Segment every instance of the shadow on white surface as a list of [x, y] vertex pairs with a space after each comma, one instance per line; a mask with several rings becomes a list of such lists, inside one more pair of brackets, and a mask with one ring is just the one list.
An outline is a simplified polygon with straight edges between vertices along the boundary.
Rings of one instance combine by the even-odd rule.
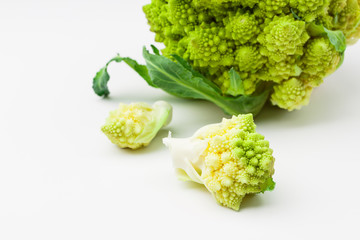
[[[270, 203], [270, 201], [268, 201], [264, 200], [264, 195], [262, 194], [247, 194], [243, 199], [241, 204], [240, 207], [240, 212], [243, 210], [254, 208], [258, 208], [262, 206], [264, 206]], [[202, 193], [207, 194], [210, 199], [211, 197], [213, 202], [214, 201], [221, 207], [225, 207], [216, 202], [215, 198], [212, 195], [206, 188], [204, 185], [194, 182], [189, 181], [185, 181], [182, 185], [184, 189], [191, 190], [201, 191]]]
[[183, 187], [187, 189], [192, 190], [200, 191], [204, 193], [209, 194], [209, 197], [212, 197], [211, 194], [206, 188], [203, 184], [198, 183], [190, 181], [182, 181], [183, 183]]
[[239, 212], [240, 211], [252, 208], [257, 208], [262, 206], [266, 204], [266, 203], [263, 199], [263, 198], [262, 194], [248, 194], [243, 198], [240, 208]]
[[119, 156], [120, 154], [133, 155], [143, 155], [158, 151], [163, 148], [165, 149], [165, 145], [162, 143], [162, 139], [168, 136], [168, 134], [169, 130], [163, 129], [161, 129], [156, 136], [148, 146], [138, 149], [135, 150], [127, 148], [123, 148], [117, 147], [118, 152], [119, 150]]
[[[110, 94], [109, 96], [102, 99], [104, 102], [115, 103], [117, 104], [121, 102], [150, 102], [148, 103], [154, 102], [160, 100], [172, 102], [178, 102], [182, 100], [182, 99], [169, 95], [162, 91], [154, 94], [150, 89], [146, 89], [146, 91], [142, 92], [141, 96], [139, 96], [139, 94], [134, 91], [130, 89], [126, 93], [120, 92], [115, 92]], [[160, 90], [155, 90], [158, 91]]]
[[[338, 121], [342, 117], [341, 112], [340, 106], [346, 107], [346, 101], [347, 96], [342, 96], [342, 100], [336, 103], [334, 102], [334, 94], [330, 90], [314, 89], [316, 90], [320, 90], [318, 93], [315, 91], [309, 105], [304, 107], [300, 110], [295, 110], [291, 112], [279, 108], [268, 103], [263, 109], [261, 113], [255, 118], [256, 124], [271, 123], [276, 123], [281, 122], [283, 128], [298, 126], [303, 126], [323, 124], [331, 122]], [[331, 107], [331, 102], [335, 103]]]

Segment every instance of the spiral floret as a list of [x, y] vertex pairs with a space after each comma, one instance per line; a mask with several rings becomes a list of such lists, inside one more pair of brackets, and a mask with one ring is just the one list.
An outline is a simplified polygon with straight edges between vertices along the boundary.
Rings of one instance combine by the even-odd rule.
[[100, 130], [108, 137], [111, 142], [117, 145], [121, 148], [126, 148], [137, 149], [148, 145], [160, 129], [165, 126], [171, 121], [172, 113], [172, 109], [171, 105], [163, 101], [158, 101], [151, 106], [145, 103], [120, 104], [118, 109], [111, 111], [105, 123]]
[[230, 119], [223, 119], [222, 123], [208, 125], [198, 130], [192, 137], [185, 139], [168, 138], [164, 139], [164, 143], [168, 146], [172, 154], [173, 160], [173, 164], [180, 179], [193, 181], [204, 184], [207, 189], [212, 193], [218, 203], [235, 210], [239, 210], [242, 199], [246, 194], [260, 193], [274, 188], [275, 184], [272, 179], [274, 172], [274, 158], [272, 155], [273, 151], [269, 146], [269, 142], [265, 140], [263, 136], [255, 131], [255, 125], [251, 114], [234, 116]]
[[194, 66], [203, 67], [209, 66], [214, 68], [220, 66], [232, 66], [234, 59], [233, 48], [233, 41], [225, 41], [225, 30], [216, 26], [214, 23], [210, 25], [202, 25], [198, 27], [190, 34], [189, 39], [190, 37], [188, 49], [190, 58], [194, 62]]
[[261, 16], [262, 15], [268, 17], [266, 18], [271, 18], [276, 15], [281, 15], [281, 14], [289, 12], [289, 8], [288, 3], [289, 5], [289, 0], [268, 0], [264, 1], [259, 1], [258, 6], [259, 12], [256, 14]]
[[295, 21], [293, 17], [290, 15], [283, 17], [275, 17], [273, 21], [269, 23], [269, 25], [265, 27], [263, 32], [258, 38], [258, 40], [262, 46], [261, 49], [261, 54], [264, 55], [277, 62], [284, 60], [288, 55], [303, 55], [303, 47], [304, 45], [310, 37], [306, 31], [305, 27], [305, 23], [301, 21]]
[[297, 78], [291, 78], [290, 80], [284, 81], [280, 84], [274, 87], [274, 92], [271, 96], [271, 102], [275, 105], [287, 110], [290, 111], [301, 108], [309, 103], [310, 96], [312, 92], [313, 88], [310, 86], [305, 85], [303, 81], [302, 81]]
[[334, 16], [339, 13], [344, 9], [347, 4], [347, 0], [330, 0], [329, 8], [328, 10], [331, 15]]
[[343, 31], [347, 39], [347, 43], [349, 44], [353, 44], [357, 42], [360, 37], [360, 1], [358, 0], [347, 0], [346, 5], [342, 11], [338, 13], [336, 17], [337, 21], [337, 24], [336, 24], [339, 29]]
[[286, 58], [281, 61], [278, 62], [271, 59], [270, 58], [266, 64], [266, 68], [259, 77], [261, 79], [265, 81], [272, 81], [278, 83], [282, 82], [281, 81], [289, 79], [291, 77], [299, 76], [301, 74], [302, 70], [299, 66], [300, 61], [298, 57], [296, 56], [287, 56]]
[[172, 38], [174, 34], [172, 33], [172, 29], [173, 29], [172, 25], [168, 18], [168, 11], [166, 6], [167, 3], [163, 0], [152, 0], [152, 4], [144, 5], [143, 10], [150, 26], [150, 30], [156, 34], [155, 36], [155, 40], [159, 42], [161, 42], [169, 38]]
[[260, 53], [258, 47], [257, 47], [253, 45], [244, 45], [240, 47], [239, 47], [236, 53], [235, 52], [236, 56], [235, 59], [241, 72], [249, 72], [254, 73], [261, 69], [264, 64], [266, 63], [267, 59], [263, 56]]
[[224, 20], [226, 31], [227, 37], [236, 41], [241, 44], [244, 44], [250, 42], [256, 42], [256, 38], [259, 33], [260, 33], [260, 29], [259, 24], [254, 15], [250, 15], [249, 13], [242, 14], [239, 12], [234, 16], [232, 16]]
[[327, 38], [322, 37], [320, 38], [316, 38], [309, 41], [303, 57], [301, 66], [305, 74], [317, 76], [322, 78], [330, 74], [335, 70], [339, 63], [341, 58], [340, 53], [337, 52], [334, 47]]
[[290, 0], [290, 7], [295, 11], [298, 16], [302, 18], [307, 22], [311, 22], [319, 16], [322, 15], [326, 15], [327, 12], [329, 7], [330, 1], [331, 0]]
[[174, 30], [173, 31], [178, 34], [185, 34], [185, 32], [189, 32], [193, 29], [195, 25], [198, 20], [196, 10], [190, 6], [191, 0], [169, 0], [169, 11], [170, 21], [175, 25], [173, 26]]

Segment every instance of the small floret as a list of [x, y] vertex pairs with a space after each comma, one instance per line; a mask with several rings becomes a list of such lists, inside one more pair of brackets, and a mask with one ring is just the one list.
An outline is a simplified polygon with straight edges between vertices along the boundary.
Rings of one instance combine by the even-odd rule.
[[310, 37], [306, 31], [305, 22], [297, 21], [290, 15], [283, 17], [275, 17], [273, 21], [269, 23], [269, 25], [264, 28], [264, 32], [260, 35], [259, 34], [258, 40], [262, 46], [261, 50], [261, 54], [262, 54], [277, 62], [283, 60], [289, 55], [296, 55], [301, 56], [303, 53], [303, 46], [307, 41]]
[[244, 44], [250, 42], [256, 42], [256, 36], [260, 33], [260, 29], [259, 24], [254, 15], [250, 15], [249, 13], [242, 14], [239, 10], [235, 16], [231, 16], [228, 18], [224, 20], [224, 24], [226, 27], [226, 33], [228, 38], [238, 41], [240, 44]]
[[336, 28], [338, 28], [342, 31], [343, 31], [347, 39], [347, 43], [349, 44], [353, 44], [359, 39], [360, 33], [360, 1], [358, 0], [346, 0], [346, 5], [341, 10], [341, 11], [335, 14], [335, 24]]
[[163, 101], [158, 101], [151, 106], [145, 103], [120, 104], [118, 109], [111, 111], [105, 123], [101, 129], [112, 142], [122, 148], [126, 148], [137, 149], [148, 145], [161, 128], [169, 124], [172, 117], [172, 109], [171, 105]]
[[231, 40], [225, 41], [225, 30], [218, 27], [214, 24], [209, 25], [203, 24], [200, 26], [195, 28], [195, 30], [190, 34], [189, 39], [189, 43], [188, 50], [190, 55], [190, 59], [194, 61], [194, 65], [200, 67], [206, 67], [231, 66], [234, 60], [233, 52], [232, 47], [233, 43]]
[[299, 62], [300, 62], [299, 58], [295, 56], [288, 56], [282, 60], [278, 62], [275, 61], [270, 59], [267, 63], [265, 69], [259, 77], [260, 78], [265, 81], [272, 81], [278, 83], [282, 82], [281, 81], [289, 79], [291, 77], [298, 76], [301, 74], [302, 70], [299, 66]]
[[268, 0], [266, 1], [259, 1], [258, 6], [258, 13], [256, 10], [257, 15], [261, 16], [265, 16], [269, 18], [271, 18], [275, 15], [281, 14], [288, 11], [288, 7], [287, 6], [289, 2], [289, 0]]
[[256, 46], [250, 45], [245, 45], [240, 47], [239, 47], [236, 53], [236, 60], [238, 64], [239, 69], [243, 72], [249, 72], [254, 73], [258, 71], [266, 62], [267, 61], [265, 57], [260, 54], [258, 49]]
[[320, 38], [316, 38], [309, 41], [303, 58], [301, 67], [306, 74], [311, 75], [317, 76], [322, 78], [334, 72], [339, 64], [341, 58], [340, 53], [337, 52], [334, 47], [326, 37], [322, 37]]
[[274, 188], [275, 184], [272, 179], [274, 172], [274, 157], [272, 156], [273, 150], [269, 148], [269, 142], [265, 140], [263, 136], [255, 131], [255, 125], [251, 114], [234, 116], [230, 119], [223, 119], [222, 123], [208, 125], [200, 129], [191, 138], [171, 138], [171, 136], [163, 140], [165, 145], [170, 149], [173, 160], [173, 165], [180, 180], [191, 181], [203, 184], [213, 195], [218, 203], [235, 210], [239, 210], [242, 199], [247, 194], [260, 193]]
[[307, 22], [312, 22], [319, 15], [326, 15], [329, 7], [330, 1], [331, 0], [290, 0], [290, 6], [293, 10], [297, 12], [297, 15], [301, 17]]
[[278, 85], [274, 86], [274, 92], [271, 96], [271, 101], [272, 103], [290, 111], [301, 108], [303, 106], [308, 104], [313, 88], [305, 84], [297, 78], [292, 78], [289, 80], [285, 81]]

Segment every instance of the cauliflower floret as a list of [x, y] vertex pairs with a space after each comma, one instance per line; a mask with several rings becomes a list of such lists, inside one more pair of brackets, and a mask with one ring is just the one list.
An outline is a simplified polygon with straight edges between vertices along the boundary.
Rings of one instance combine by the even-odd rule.
[[272, 156], [273, 150], [269, 148], [269, 142], [265, 140], [263, 136], [255, 131], [255, 125], [251, 114], [234, 116], [230, 119], [223, 119], [222, 123], [208, 125], [200, 129], [190, 138], [179, 139], [168, 137], [163, 140], [165, 145], [169, 147], [172, 155], [174, 167], [178, 176], [182, 180], [194, 181], [203, 184], [213, 195], [218, 203], [235, 210], [239, 210], [241, 201], [246, 194], [258, 193], [273, 189], [275, 185], [272, 179], [274, 172], [274, 157]]
[[172, 113], [172, 109], [171, 105], [163, 101], [158, 101], [151, 106], [145, 103], [120, 104], [118, 109], [111, 111], [105, 123], [101, 128], [104, 134], [109, 138], [111, 142], [122, 148], [126, 148], [137, 149], [148, 145], [162, 127], [166, 126], [171, 121]]
[[313, 89], [310, 85], [305, 85], [303, 82], [296, 78], [292, 78], [289, 80], [285, 81], [278, 85], [274, 86], [274, 92], [271, 96], [271, 101], [272, 103], [290, 111], [301, 108], [303, 106], [308, 104]]
[[299, 56], [303, 54], [303, 46], [307, 41], [310, 37], [306, 31], [305, 22], [297, 21], [290, 15], [283, 17], [274, 17], [274, 20], [269, 23], [269, 25], [265, 27], [263, 33], [259, 35], [258, 40], [261, 45], [261, 54], [267, 56], [271, 59], [277, 62], [284, 60], [287, 56], [291, 55], [295, 55]]

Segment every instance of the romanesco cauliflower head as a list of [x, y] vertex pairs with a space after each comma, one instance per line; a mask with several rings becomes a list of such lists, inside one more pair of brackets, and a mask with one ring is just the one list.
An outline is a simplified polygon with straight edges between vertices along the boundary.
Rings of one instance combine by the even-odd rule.
[[[308, 103], [313, 88], [319, 86], [325, 77], [334, 72], [341, 63], [344, 55], [346, 44], [354, 44], [360, 37], [360, 0], [270, 0], [266, 1], [258, 0], [152, 0], [150, 4], [145, 5], [143, 9], [145, 13], [152, 31], [156, 33], [155, 41], [164, 43], [165, 47], [162, 51], [164, 55], [171, 58], [171, 54], [176, 54], [189, 61], [193, 67], [218, 85], [224, 95], [234, 95], [228, 75], [230, 69], [235, 69], [240, 75], [245, 87], [244, 91], [247, 96], [256, 93], [257, 88], [263, 82], [270, 82], [274, 83], [272, 103], [287, 110], [299, 109]], [[314, 26], [323, 28], [320, 32], [313, 31]], [[303, 90], [293, 90], [302, 88]]]
[[204, 184], [207, 189], [212, 193], [218, 203], [235, 210], [239, 210], [240, 204], [245, 195], [263, 192], [274, 188], [275, 184], [272, 179], [274, 172], [274, 158], [272, 155], [273, 151], [269, 147], [269, 142], [265, 140], [263, 136], [255, 131], [256, 127], [254, 123], [252, 114], [234, 116], [230, 119], [223, 119], [222, 123], [208, 125], [200, 129], [191, 138], [171, 138], [171, 136], [163, 140], [166, 146], [168, 146], [172, 155], [174, 167], [178, 176], [182, 180], [188, 180]]
[[108, 118], [107, 117], [106, 122], [101, 128], [101, 129], [111, 142], [122, 148], [126, 148], [137, 149], [148, 145], [162, 127], [166, 126], [171, 121], [172, 115], [172, 109], [171, 105], [163, 101], [158, 101], [151, 106], [145, 103], [120, 104], [118, 109], [111, 111]]

